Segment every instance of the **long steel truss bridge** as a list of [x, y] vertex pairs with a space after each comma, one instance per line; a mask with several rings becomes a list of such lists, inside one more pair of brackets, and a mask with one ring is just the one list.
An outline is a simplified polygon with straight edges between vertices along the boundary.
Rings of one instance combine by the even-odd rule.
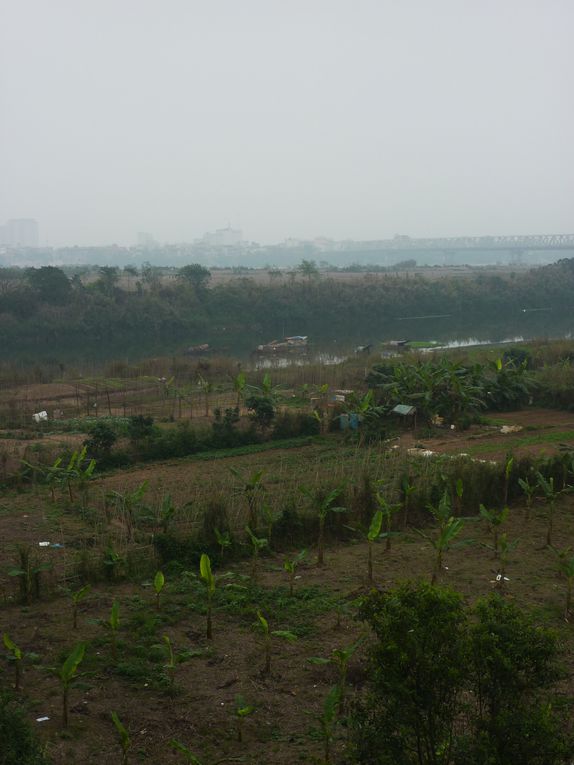
[[460, 237], [448, 238], [413, 238], [406, 236], [397, 236], [392, 239], [366, 242], [360, 242], [360, 250], [383, 250], [391, 252], [418, 251], [439, 251], [443, 252], [454, 251], [518, 251], [524, 253], [531, 251], [574, 250], [574, 234], [547, 234], [545, 235]]

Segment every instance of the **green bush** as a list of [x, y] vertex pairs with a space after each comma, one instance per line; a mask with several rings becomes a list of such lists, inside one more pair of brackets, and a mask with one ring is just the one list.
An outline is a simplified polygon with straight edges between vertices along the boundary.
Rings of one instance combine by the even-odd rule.
[[49, 761], [46, 757], [29, 724], [26, 719], [22, 710], [11, 695], [3, 691], [0, 695], [0, 765], [49, 765]]
[[530, 616], [495, 593], [477, 603], [474, 608], [465, 607], [461, 595], [449, 589], [433, 587], [426, 583], [406, 583], [387, 593], [374, 592], [364, 600], [359, 614], [372, 627], [377, 639], [370, 658], [370, 688], [355, 705], [350, 720], [352, 760], [363, 765], [565, 765], [571, 762], [574, 746], [561, 712], [561, 698], [556, 694], [558, 646], [554, 633], [536, 626]]

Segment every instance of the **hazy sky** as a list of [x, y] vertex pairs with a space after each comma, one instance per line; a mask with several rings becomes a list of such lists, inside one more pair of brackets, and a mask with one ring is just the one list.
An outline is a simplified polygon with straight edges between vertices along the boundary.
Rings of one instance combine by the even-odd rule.
[[251, 239], [268, 243], [288, 237], [383, 238], [399, 233], [420, 236], [504, 233], [570, 233], [574, 231], [574, 1], [561, 0], [0, 0], [0, 218], [35, 217], [40, 223], [42, 244], [132, 244], [139, 230], [152, 232], [161, 242], [188, 241], [229, 222]]

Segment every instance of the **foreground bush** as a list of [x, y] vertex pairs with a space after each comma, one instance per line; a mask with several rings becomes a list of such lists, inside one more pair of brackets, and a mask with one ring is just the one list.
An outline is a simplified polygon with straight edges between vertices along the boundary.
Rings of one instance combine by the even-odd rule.
[[49, 765], [49, 761], [45, 756], [42, 748], [36, 739], [29, 724], [26, 720], [22, 711], [10, 694], [3, 691], [0, 695], [0, 765]]
[[465, 606], [461, 596], [449, 589], [437, 588], [425, 583], [408, 583], [388, 593], [373, 593], [364, 602], [360, 613], [374, 631], [378, 641], [371, 654], [371, 681], [369, 691], [355, 706], [351, 720], [351, 736], [354, 761], [366, 765], [538, 765], [569, 764], [573, 749], [559, 714], [559, 700], [553, 688], [558, 678], [556, 638], [550, 631], [536, 627], [529, 616], [496, 594], [480, 601], [473, 609]]

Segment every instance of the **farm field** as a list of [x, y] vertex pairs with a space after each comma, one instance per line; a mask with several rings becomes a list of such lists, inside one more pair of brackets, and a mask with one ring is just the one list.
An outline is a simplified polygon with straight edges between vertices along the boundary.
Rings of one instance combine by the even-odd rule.
[[[119, 738], [109, 715], [113, 709], [131, 734], [133, 762], [184, 762], [184, 757], [170, 746], [171, 739], [184, 743], [204, 764], [228, 759], [248, 763], [323, 762], [319, 718], [326, 695], [338, 678], [334, 667], [311, 664], [309, 657], [328, 657], [333, 649], [346, 648], [367, 631], [356, 619], [356, 600], [368, 590], [366, 541], [358, 523], [361, 477], [368, 473], [375, 479], [409, 466], [421, 478], [436, 457], [407, 456], [415, 445], [443, 454], [471, 454], [462, 460], [504, 461], [511, 448], [515, 458], [556, 454], [560, 444], [574, 442], [574, 418], [570, 414], [538, 409], [527, 409], [510, 414], [497, 414], [494, 423], [419, 441], [411, 432], [400, 434], [397, 450], [358, 446], [337, 435], [318, 437], [299, 447], [266, 449], [250, 454], [204, 459], [198, 456], [118, 470], [92, 482], [86, 510], [59, 493], [54, 504], [43, 485], [5, 494], [0, 501], [2, 628], [26, 653], [38, 655], [26, 666], [21, 685], [28, 715], [54, 763], [96, 763], [120, 757]], [[206, 640], [206, 596], [196, 561], [162, 563], [152, 543], [159, 529], [143, 524], [130, 541], [121, 514], [103, 524], [109, 492], [133, 492], [147, 480], [146, 505], [157, 508], [168, 492], [177, 510], [173, 522], [182, 540], [202, 529], [204, 511], [215, 497], [226, 496], [229, 525], [241, 539], [238, 558], [219, 562], [217, 549], [210, 549], [216, 577], [212, 640]], [[246, 475], [263, 469], [266, 501], [278, 512], [291, 497], [302, 510], [306, 508], [298, 487], [347, 484], [348, 525], [355, 529], [329, 535], [325, 566], [317, 567], [314, 538], [292, 545], [289, 536], [271, 535], [271, 548], [260, 555], [255, 580], [243, 531], [246, 507], [231, 467]], [[556, 555], [545, 546], [547, 505], [539, 497], [529, 514], [522, 499], [515, 500], [503, 528], [509, 539], [518, 540], [506, 563], [506, 597], [533, 612], [538, 623], [558, 629], [568, 672], [562, 691], [573, 692], [572, 627], [563, 620], [565, 581], [557, 574]], [[486, 545], [491, 541], [487, 524], [475, 517], [466, 524], [461, 538], [473, 542], [446, 554], [440, 581], [459, 590], [470, 603], [492, 590], [499, 565]], [[410, 526], [385, 549], [384, 539], [374, 545], [374, 586], [385, 589], [407, 578], [430, 578], [433, 550]], [[17, 545], [29, 545], [36, 563], [52, 566], [42, 576], [41, 597], [26, 605], [17, 602], [18, 580], [5, 575], [17, 562]], [[62, 730], [59, 681], [47, 668], [59, 666], [79, 640], [88, 644], [77, 685], [70, 690], [70, 724]], [[574, 498], [567, 494], [558, 499], [554, 520], [553, 543], [557, 550], [570, 546], [574, 531]], [[289, 631], [296, 639], [273, 638], [271, 672], [264, 675], [262, 637], [252, 628], [260, 609], [273, 630]], [[349, 697], [364, 686], [369, 638], [352, 657], [349, 669]], [[109, 580], [95, 574], [95, 564], [112, 544], [125, 560]], [[72, 630], [72, 603], [63, 588], [77, 589], [85, 579], [92, 581], [91, 590], [79, 605], [78, 630]], [[282, 562], [304, 546], [309, 552], [298, 568], [292, 597]], [[237, 741], [236, 695], [255, 708], [242, 723], [242, 742]], [[333, 762], [344, 756], [346, 733], [341, 723], [335, 733]], [[152, 579], [161, 567], [166, 581], [158, 611]], [[116, 657], [109, 622], [113, 601], [119, 604]], [[169, 671], [164, 634], [179, 659], [174, 669]], [[10, 685], [14, 667], [2, 662], [2, 684]], [[522, 426], [522, 431], [501, 435], [502, 424]], [[427, 527], [430, 518], [414, 514], [412, 524]], [[62, 547], [38, 547], [42, 540]]]

